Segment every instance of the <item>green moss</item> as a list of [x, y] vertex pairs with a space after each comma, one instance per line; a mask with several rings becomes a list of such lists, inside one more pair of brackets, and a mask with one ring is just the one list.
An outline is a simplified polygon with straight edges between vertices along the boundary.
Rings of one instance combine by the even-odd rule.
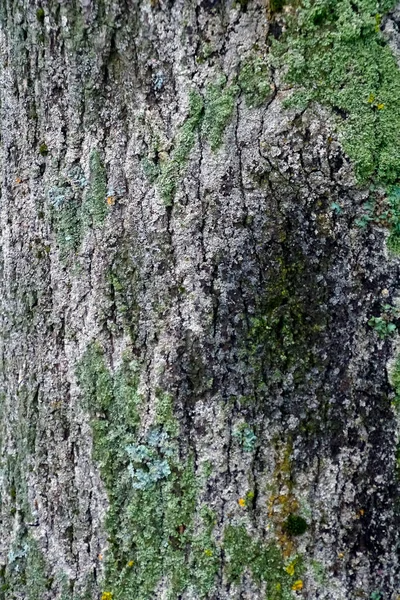
[[290, 514], [286, 520], [284, 524], [284, 530], [291, 536], [298, 536], [303, 534], [307, 531], [308, 527], [306, 520], [302, 517], [298, 515], [294, 514]]
[[41, 7], [36, 10], [36, 17], [38, 22], [42, 24], [44, 23], [45, 16], [45, 12], [43, 8]]
[[291, 576], [285, 565], [280, 551], [274, 543], [263, 542], [247, 532], [245, 526], [228, 526], [225, 531], [224, 538], [224, 549], [227, 559], [226, 573], [228, 580], [238, 584], [246, 570], [250, 572], [254, 581], [260, 584], [266, 582], [267, 596], [268, 600], [288, 600], [292, 598], [292, 586], [302, 573], [302, 563], [299, 558], [292, 561], [293, 568]]
[[290, 247], [284, 243], [283, 248], [282, 257], [277, 257], [275, 265], [270, 268], [266, 281], [268, 282], [258, 305], [256, 315], [251, 321], [251, 326], [248, 333], [246, 347], [243, 351], [249, 357], [254, 373], [254, 378], [260, 387], [259, 391], [282, 382], [288, 373], [292, 373], [294, 384], [301, 384], [311, 368], [318, 366], [318, 361], [315, 352], [315, 347], [326, 325], [326, 314], [322, 308], [324, 301], [324, 289], [317, 281], [305, 258], [300, 255], [289, 254], [284, 249]]
[[157, 398], [155, 419], [151, 428], [146, 432], [141, 431], [140, 410], [142, 401], [138, 393], [138, 367], [131, 357], [125, 356], [121, 368], [112, 376], [105, 363], [103, 349], [97, 344], [91, 344], [77, 369], [78, 381], [83, 393], [84, 403], [91, 416], [94, 458], [98, 462], [107, 491], [110, 505], [106, 520], [109, 548], [106, 556], [104, 590], [110, 591], [121, 600], [146, 600], [154, 597], [154, 592], [162, 577], [167, 583], [169, 599], [173, 600], [190, 587], [194, 587], [202, 598], [212, 589], [218, 565], [218, 555], [212, 537], [213, 522], [206, 511], [201, 511], [202, 527], [194, 529], [194, 518], [200, 481], [195, 474], [193, 458], [189, 452], [185, 461], [180, 458], [178, 441], [179, 427], [173, 412], [173, 400], [171, 396], [160, 391]]
[[49, 152], [47, 144], [44, 142], [40, 144], [39, 148], [39, 152], [41, 156], [47, 156]]
[[202, 131], [205, 138], [210, 144], [212, 150], [218, 149], [222, 142], [222, 136], [225, 129], [231, 118], [239, 90], [236, 84], [227, 85], [226, 77], [222, 77], [216, 82], [209, 85], [206, 91], [204, 117]]
[[286, 3], [286, 0], [269, 0], [269, 3], [270, 11], [274, 13], [274, 12], [278, 12], [281, 11]]
[[203, 100], [200, 94], [192, 90], [189, 95], [189, 114], [178, 132], [171, 158], [161, 166], [161, 174], [158, 180], [161, 195], [164, 201], [167, 206], [171, 205], [176, 192], [180, 177], [187, 162], [191, 151], [195, 142], [195, 133], [201, 122], [203, 114]]
[[380, 15], [390, 9], [394, 3], [390, 1], [373, 2], [369, 0], [321, 0], [317, 2], [305, 0], [288, 21], [288, 30], [281, 40], [274, 45], [275, 52], [288, 69], [287, 80], [293, 84], [295, 93], [290, 103], [306, 105], [314, 100], [331, 108], [338, 115], [337, 124], [345, 151], [354, 162], [356, 173], [360, 182], [373, 179], [384, 184], [396, 183], [400, 175], [400, 73], [394, 56], [384, 40], [379, 27]]
[[242, 64], [239, 74], [238, 83], [240, 88], [244, 94], [246, 103], [249, 107], [258, 107], [262, 105], [272, 93], [273, 88], [270, 73], [270, 67], [266, 60], [259, 56], [252, 56]]

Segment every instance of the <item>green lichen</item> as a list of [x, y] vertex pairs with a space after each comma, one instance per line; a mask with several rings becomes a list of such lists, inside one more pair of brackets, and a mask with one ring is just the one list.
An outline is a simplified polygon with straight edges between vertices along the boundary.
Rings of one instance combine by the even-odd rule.
[[188, 588], [195, 588], [201, 598], [208, 594], [213, 586], [219, 558], [212, 536], [214, 521], [206, 507], [200, 510], [201, 526], [195, 524], [194, 518], [201, 480], [195, 474], [193, 457], [189, 451], [185, 460], [180, 459], [178, 440], [179, 427], [173, 412], [172, 397], [159, 391], [153, 425], [146, 433], [141, 430], [140, 410], [142, 401], [138, 393], [138, 366], [127, 354], [119, 370], [113, 375], [106, 366], [102, 348], [96, 343], [89, 347], [77, 369], [77, 377], [83, 393], [84, 404], [91, 417], [94, 459], [98, 462], [108, 495], [109, 507], [106, 522], [109, 546], [105, 562], [106, 572], [103, 589], [121, 600], [146, 600], [154, 597], [154, 591], [163, 577], [168, 589], [168, 598], [175, 599]]
[[260, 56], [252, 56], [241, 64], [238, 81], [239, 86], [245, 96], [246, 104], [250, 107], [258, 107], [264, 104], [271, 95], [273, 90], [272, 82], [270, 76], [270, 67], [266, 59]]
[[81, 209], [81, 204], [77, 199], [73, 198], [63, 206], [53, 211], [53, 223], [56, 233], [57, 239], [57, 243], [60, 249], [62, 258], [66, 259], [71, 252], [77, 251], [81, 242], [82, 232], [82, 226], [80, 213]]
[[[143, 171], [150, 182], [156, 182], [163, 200], [166, 206], [171, 206], [190, 155], [195, 143], [196, 135], [201, 135], [204, 140], [210, 144], [211, 149], [215, 151], [221, 146], [224, 132], [231, 118], [240, 89], [235, 82], [228, 84], [225, 76], [221, 76], [217, 81], [207, 86], [204, 99], [197, 91], [191, 91], [189, 95], [189, 108], [188, 115], [177, 133], [170, 156], [167, 160], [155, 161], [154, 157], [150, 155], [142, 159], [142, 167]], [[269, 87], [269, 83], [265, 84], [262, 79], [266, 68], [256, 61], [244, 73], [242, 79], [245, 94], [256, 103], [265, 97], [265, 89]]]
[[242, 447], [245, 452], [253, 452], [257, 441], [257, 437], [254, 432], [252, 428], [245, 423], [241, 423], [237, 428], [234, 429], [232, 436], [237, 440], [238, 444]]
[[292, 568], [288, 568], [283, 559], [279, 548], [272, 542], [264, 542], [249, 534], [243, 524], [238, 526], [228, 526], [225, 531], [224, 538], [224, 549], [227, 558], [226, 573], [228, 580], [238, 584], [246, 571], [251, 573], [253, 580], [260, 584], [265, 581], [268, 600], [288, 600], [292, 598], [292, 587], [295, 581], [298, 580], [303, 571], [302, 561], [298, 558], [291, 561]]
[[195, 142], [195, 134], [201, 122], [203, 114], [203, 100], [200, 94], [192, 90], [189, 95], [189, 114], [178, 132], [174, 146], [170, 159], [161, 166], [161, 174], [158, 181], [161, 196], [167, 206], [171, 205], [177, 189], [179, 182], [181, 176]]
[[108, 213], [107, 196], [107, 184], [106, 171], [98, 151], [94, 149], [90, 156], [90, 169], [89, 190], [82, 207], [82, 215], [83, 223], [89, 227], [102, 224]]
[[7, 555], [7, 564], [0, 571], [0, 600], [16, 600], [19, 598], [23, 598], [27, 600], [37, 600], [46, 596], [52, 584], [52, 579], [47, 576], [47, 567], [43, 555], [39, 546], [32, 536], [27, 530], [27, 528], [21, 527]]
[[222, 136], [225, 129], [231, 118], [234, 108], [239, 90], [236, 84], [227, 85], [226, 77], [221, 77], [218, 81], [209, 85], [206, 91], [205, 100], [204, 121], [203, 119], [202, 131], [205, 138], [210, 144], [211, 150], [217, 150], [220, 146], [222, 142]]
[[[6, 547], [3, 540], [3, 556], [7, 559], [0, 569], [0, 600], [16, 600], [22, 598], [29, 600], [36, 600], [46, 595], [52, 584], [45, 558], [38, 543], [33, 537], [31, 525], [37, 522], [28, 499], [28, 472], [31, 459], [36, 449], [36, 428], [38, 413], [38, 387], [34, 377], [28, 377], [26, 382], [22, 385], [13, 399], [13, 403], [17, 402], [17, 413], [15, 419], [3, 419], [0, 423], [1, 463], [1, 474], [3, 483], [0, 500], [0, 515], [2, 527], [6, 529], [11, 539], [10, 545]], [[6, 397], [3, 393], [0, 398], [2, 411], [6, 410]], [[2, 444], [7, 440], [7, 452]]]
[[395, 396], [394, 397], [394, 405], [399, 408], [400, 404], [400, 356], [397, 356], [391, 369], [389, 373], [389, 378], [392, 388], [393, 386]]
[[387, 197], [388, 213], [390, 234], [387, 240], [387, 246], [394, 254], [400, 254], [400, 185], [389, 186]]
[[290, 103], [304, 106], [314, 101], [330, 107], [337, 116], [337, 124], [345, 151], [354, 162], [356, 173], [360, 182], [374, 179], [383, 184], [394, 184], [400, 177], [400, 74], [395, 58], [380, 32], [380, 15], [390, 9], [394, 3], [390, 0], [375, 2], [368, 0], [305, 0], [288, 19], [288, 29], [281, 41], [274, 43], [274, 50], [287, 68], [287, 80], [294, 86], [294, 94]]
[[74, 167], [60, 178], [59, 183], [48, 191], [51, 218], [57, 237], [57, 241], [62, 259], [66, 260], [72, 255], [77, 252], [86, 233], [91, 228], [101, 226], [109, 211], [107, 203], [107, 183], [106, 172], [98, 151], [94, 150], [90, 156], [89, 168], [90, 172], [89, 181], [87, 181], [82, 170], [79, 166]]
[[114, 332], [123, 332], [129, 336], [131, 340], [135, 340], [137, 335], [137, 327], [139, 308], [137, 301], [138, 273], [138, 265], [132, 260], [131, 253], [131, 249], [121, 242], [111, 264], [106, 273], [106, 280], [109, 287], [108, 294], [111, 302], [112, 318], [109, 318], [111, 314], [110, 311], [103, 315], [104, 320], [107, 321], [108, 327]]
[[141, 161], [142, 170], [150, 183], [154, 183], [157, 179], [161, 173], [160, 166], [153, 160], [148, 157], [144, 157]]

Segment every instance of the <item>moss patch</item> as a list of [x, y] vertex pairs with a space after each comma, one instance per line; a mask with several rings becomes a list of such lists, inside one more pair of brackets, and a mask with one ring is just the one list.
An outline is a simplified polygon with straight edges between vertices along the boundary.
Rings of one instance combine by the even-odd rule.
[[308, 525], [305, 519], [298, 515], [294, 514], [290, 514], [286, 520], [284, 524], [284, 528], [287, 533], [292, 536], [298, 536], [303, 534], [308, 530]]
[[257, 308], [257, 316], [252, 319], [248, 335], [246, 352], [253, 368], [255, 382], [261, 383], [262, 388], [278, 385], [284, 380], [288, 373], [292, 373], [295, 385], [304, 382], [307, 372], [318, 364], [315, 348], [326, 325], [326, 314], [323, 308], [325, 290], [321, 284], [317, 283], [305, 258], [297, 254], [289, 254], [283, 251], [282, 255], [270, 269], [265, 290]]

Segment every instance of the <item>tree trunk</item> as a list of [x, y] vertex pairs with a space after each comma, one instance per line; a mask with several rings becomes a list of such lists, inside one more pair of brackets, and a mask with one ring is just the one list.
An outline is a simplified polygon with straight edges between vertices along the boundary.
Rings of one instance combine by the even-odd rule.
[[[1, 499], [0, 600], [268, 599], [394, 600], [400, 597], [398, 554], [400, 533], [396, 455], [398, 429], [397, 406], [400, 367], [396, 357], [399, 263], [395, 248], [397, 163], [386, 143], [400, 149], [396, 123], [386, 126], [390, 106], [380, 90], [386, 80], [378, 64], [378, 87], [359, 100], [364, 115], [356, 145], [348, 135], [359, 126], [350, 100], [332, 102], [321, 90], [339, 65], [307, 80], [308, 65], [333, 53], [335, 26], [350, 49], [374, 38], [396, 82], [397, 11], [386, 17], [367, 0], [333, 2], [237, 0], [1, 0], [1, 221], [1, 371]], [[346, 61], [346, 85], [335, 84], [338, 95], [367, 81], [369, 68], [358, 70]], [[361, 138], [373, 118], [376, 125], [371, 167], [364, 155], [369, 143]], [[313, 54], [304, 49], [307, 22], [319, 40]], [[390, 176], [379, 161], [385, 152], [394, 165]], [[371, 28], [356, 25], [346, 39], [349, 25], [365, 17]], [[308, 95], [302, 102], [291, 102], [294, 88]]]

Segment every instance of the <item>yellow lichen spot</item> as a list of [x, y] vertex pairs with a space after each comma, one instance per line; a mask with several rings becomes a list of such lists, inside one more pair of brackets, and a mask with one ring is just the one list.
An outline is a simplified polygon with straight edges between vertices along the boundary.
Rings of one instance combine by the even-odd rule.
[[374, 94], [370, 93], [368, 97], [368, 103], [371, 104], [374, 102], [375, 98]]
[[303, 589], [303, 581], [301, 580], [296, 580], [292, 586], [292, 590], [297, 591], [299, 591]]
[[295, 575], [294, 574], [295, 568], [295, 563], [294, 561], [289, 564], [289, 565], [285, 567], [286, 572], [291, 576]]
[[208, 549], [206, 549], [205, 551], [204, 549], [204, 554], [209, 557], [213, 556], [213, 554], [212, 550]]
[[359, 515], [362, 516], [364, 516], [365, 512], [365, 511], [364, 509], [360, 509], [359, 511]]
[[134, 562], [133, 560], [132, 560], [130, 561], [129, 561], [127, 566], [131, 568], [132, 566], [133, 568]]
[[112, 592], [103, 592], [101, 598], [101, 600], [113, 600], [113, 596]]
[[18, 184], [22, 183], [22, 179], [18, 177], [17, 177], [15, 181], [16, 184]]
[[107, 199], [107, 203], [110, 207], [111, 206], [115, 204], [115, 197], [113, 196], [108, 196]]
[[341, 552], [339, 553], [338, 554], [338, 558], [342, 559], [344, 558], [344, 554], [345, 553]]
[[385, 106], [384, 103], [380, 103], [378, 104], [377, 105], [377, 109], [380, 110], [384, 109]]
[[103, 556], [100, 552], [100, 554], [98, 554], [98, 558], [100, 561], [103, 560]]
[[239, 498], [238, 503], [241, 507], [245, 507], [246, 506], [246, 502], [244, 498]]

